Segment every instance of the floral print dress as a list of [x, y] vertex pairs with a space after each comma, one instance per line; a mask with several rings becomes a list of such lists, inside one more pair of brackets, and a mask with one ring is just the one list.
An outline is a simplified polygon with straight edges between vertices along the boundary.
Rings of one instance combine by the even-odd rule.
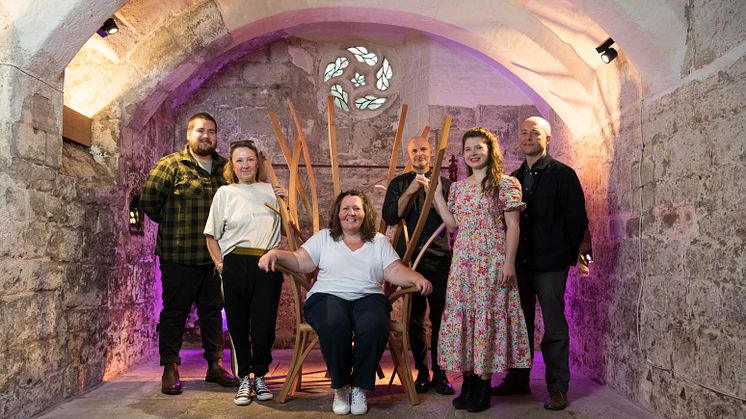
[[521, 308], [517, 284], [502, 288], [499, 283], [506, 252], [504, 211], [519, 211], [526, 207], [522, 201], [521, 188], [517, 179], [503, 174], [500, 180], [498, 197], [483, 195], [481, 184], [473, 185], [464, 180], [454, 182], [450, 189], [448, 206], [459, 227], [454, 245], [452, 262], [448, 280], [445, 309], [442, 316], [438, 349], [440, 366], [445, 370], [460, 372], [473, 370], [477, 375], [503, 371], [510, 368], [527, 368], [531, 366], [531, 355], [529, 347], [524, 315]]

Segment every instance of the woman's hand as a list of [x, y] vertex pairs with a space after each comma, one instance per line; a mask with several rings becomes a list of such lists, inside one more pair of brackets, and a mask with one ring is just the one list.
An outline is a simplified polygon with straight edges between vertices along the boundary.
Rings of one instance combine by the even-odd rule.
[[287, 198], [289, 194], [287, 189], [283, 187], [278, 185], [279, 186], [274, 187], [274, 191], [276, 195], [281, 197], [284, 199], [286, 199]]
[[423, 278], [422, 280], [416, 282], [415, 285], [418, 289], [420, 292], [422, 296], [426, 296], [432, 293], [432, 286], [431, 282]]
[[270, 250], [269, 252], [260, 257], [258, 263], [258, 267], [266, 272], [272, 271], [273, 273], [276, 269], [276, 265], [278, 259], [276, 250]]
[[223, 272], [223, 268], [224, 264], [222, 261], [215, 264], [215, 269], [221, 276]]
[[516, 272], [515, 267], [513, 263], [507, 263], [507, 262], [503, 264], [499, 284], [502, 287], [511, 288], [517, 285], [516, 278]]

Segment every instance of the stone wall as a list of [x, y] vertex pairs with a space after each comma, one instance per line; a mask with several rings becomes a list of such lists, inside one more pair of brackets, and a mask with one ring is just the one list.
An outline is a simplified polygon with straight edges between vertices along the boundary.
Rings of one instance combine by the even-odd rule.
[[[688, 7], [691, 35], [685, 74], [695, 73], [678, 88], [662, 96], [640, 100], [630, 64], [620, 57], [615, 63], [630, 79], [610, 78], [599, 69], [600, 92], [620, 99], [599, 110], [599, 120], [609, 120], [596, 131], [554, 151], [556, 156], [576, 167], [586, 192], [595, 259], [589, 278], [572, 273], [568, 286], [568, 313], [572, 338], [571, 356], [572, 366], [664, 417], [742, 417], [746, 407], [746, 368], [743, 301], [746, 294], [744, 278], [744, 182], [739, 175], [746, 157], [744, 116], [746, 59], [742, 56], [725, 65], [710, 42], [713, 26], [730, 28], [719, 35], [732, 44], [733, 36], [743, 40], [742, 25], [733, 25], [743, 13], [724, 18], [712, 15], [713, 5], [693, 1]], [[618, 113], [607, 115], [605, 109], [619, 109]]]
[[[0, 245], [0, 342], [0, 417], [28, 417], [62, 400], [79, 394], [152, 353], [155, 346], [153, 258], [149, 251], [154, 240], [152, 232], [142, 236], [130, 236], [128, 226], [129, 193], [137, 183], [127, 175], [127, 168], [119, 173], [117, 143], [120, 137], [115, 111], [103, 113], [94, 120], [95, 145], [89, 149], [63, 142], [61, 134], [62, 112], [62, 93], [54, 87], [20, 73], [4, 69], [0, 77], [4, 98], [23, 98], [3, 105], [9, 116], [3, 123], [3, 167], [8, 168], [0, 174], [0, 192], [3, 214], [0, 231], [4, 239]], [[143, 168], [135, 164], [134, 171], [142, 178]], [[142, 160], [146, 167], [152, 161]]]

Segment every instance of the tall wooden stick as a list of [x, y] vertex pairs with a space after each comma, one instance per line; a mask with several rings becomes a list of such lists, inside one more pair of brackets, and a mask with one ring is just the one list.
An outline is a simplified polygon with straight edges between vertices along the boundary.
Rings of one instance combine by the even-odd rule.
[[300, 137], [298, 137], [293, 152], [289, 166], [290, 173], [289, 176], [289, 202], [291, 214], [295, 220], [299, 220], [298, 216], [297, 197], [297, 189], [299, 177], [298, 170], [299, 163], [302, 146]]
[[[278, 119], [274, 112], [269, 112], [269, 116], [272, 124], [282, 152], [288, 168], [290, 167], [292, 156], [292, 154], [289, 148]], [[297, 184], [297, 191], [300, 196], [303, 205], [307, 212], [311, 212], [311, 206], [304, 188], [303, 182], [299, 181]]]
[[340, 177], [339, 173], [336, 137], [336, 130], [334, 118], [334, 100], [332, 96], [327, 96], [327, 115], [328, 133], [331, 167], [334, 198], [335, 198], [340, 194], [341, 190]]
[[313, 228], [314, 233], [319, 230], [319, 212], [317, 190], [310, 154], [304, 134], [294, 106], [292, 102], [289, 102], [289, 107], [292, 119], [293, 119], [302, 147], [303, 155], [312, 196]]
[[418, 242], [423, 229], [434, 199], [436, 186], [439, 180], [441, 166], [447, 145], [449, 131], [452, 119], [450, 115], [446, 115], [443, 121], [443, 125], [441, 131], [441, 137], [438, 146], [438, 150], [435, 164], [432, 169], [430, 186], [426, 196], [424, 204], [414, 231], [411, 235], [409, 243], [405, 254], [401, 261], [408, 266]]
[[[389, 181], [395, 176], [398, 159], [401, 150], [401, 146], [404, 127], [408, 110], [408, 105], [402, 104], [399, 122], [397, 127], [388, 170], [387, 175], [387, 181]], [[381, 220], [378, 231], [382, 233], [385, 233], [387, 226], [386, 222], [381, 217]]]
[[[281, 196], [277, 196], [282, 225], [284, 230], [285, 230], [288, 243], [295, 243], [295, 231], [290, 226], [289, 221], [289, 215], [287, 209], [287, 205]], [[268, 160], [264, 160], [263, 164], [265, 171], [268, 175], [271, 183], [273, 187], [277, 187], [279, 183], [271, 164]]]

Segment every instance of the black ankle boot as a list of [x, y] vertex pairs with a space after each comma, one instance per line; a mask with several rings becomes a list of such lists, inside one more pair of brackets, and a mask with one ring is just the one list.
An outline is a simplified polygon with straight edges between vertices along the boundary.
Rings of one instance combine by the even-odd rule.
[[484, 380], [477, 377], [474, 384], [469, 398], [466, 404], [467, 411], [472, 412], [480, 412], [490, 408], [490, 401], [491, 393], [490, 380]]
[[453, 399], [453, 406], [457, 409], [465, 409], [473, 391], [475, 381], [479, 379], [476, 375], [472, 374], [468, 375], [465, 375], [463, 381], [461, 389], [461, 393], [457, 397]]

